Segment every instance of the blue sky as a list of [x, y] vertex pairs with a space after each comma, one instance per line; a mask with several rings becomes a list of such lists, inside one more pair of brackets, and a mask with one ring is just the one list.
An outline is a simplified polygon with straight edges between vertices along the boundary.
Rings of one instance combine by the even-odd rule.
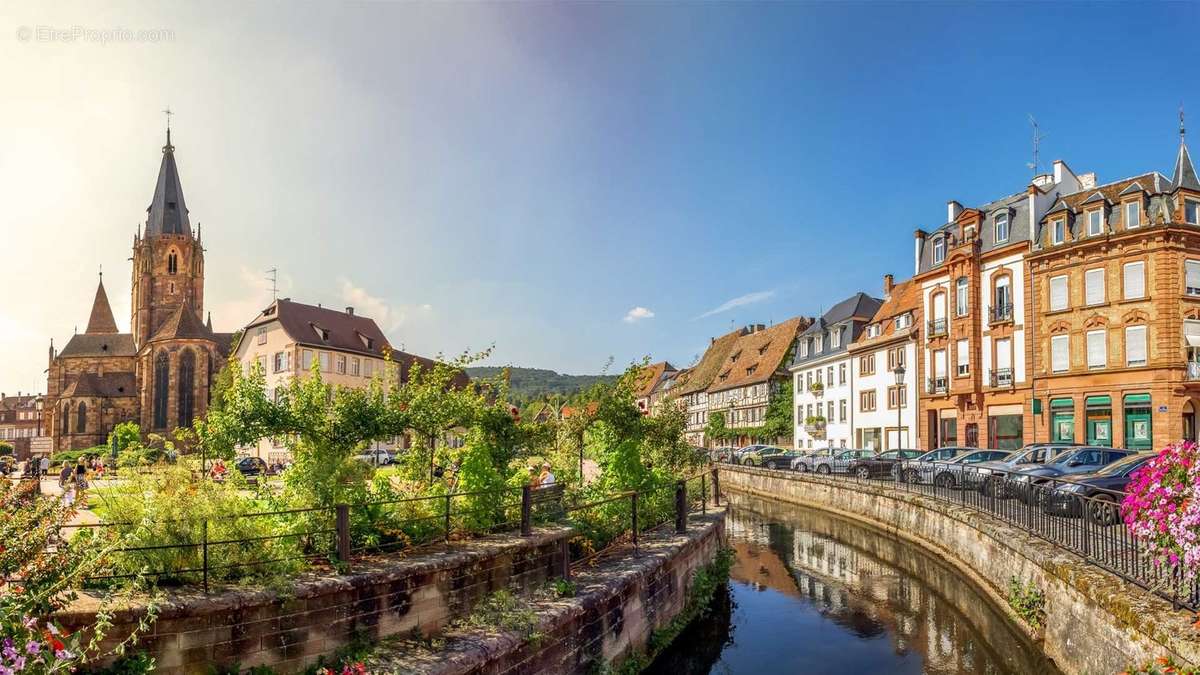
[[[0, 120], [6, 151], [0, 155], [0, 221], [10, 278], [37, 279], [42, 290], [0, 302], [0, 330], [10, 337], [0, 355], [0, 390], [44, 390], [45, 349], [51, 336], [61, 345], [86, 318], [100, 263], [120, 326], [128, 326], [129, 242], [151, 196], [166, 104], [176, 110], [174, 138], [191, 219], [204, 225], [209, 302], [218, 330], [239, 328], [270, 300], [262, 270], [277, 266], [285, 295], [374, 314], [397, 345], [426, 355], [496, 345], [493, 361], [587, 373], [647, 355], [687, 366], [714, 336], [736, 325], [814, 314], [859, 289], [879, 293], [882, 274], [911, 275], [913, 229], [941, 224], [949, 198], [972, 205], [1023, 189], [1030, 177], [1030, 113], [1043, 125], [1043, 164], [1059, 158], [1106, 181], [1153, 169], [1169, 172], [1177, 145], [1177, 106], [1188, 105], [1200, 133], [1194, 30], [1200, 10], [1193, 4], [785, 4], [646, 2], [316, 5], [5, 4], [0, 10], [0, 69], [9, 85]], [[18, 27], [168, 29], [169, 40], [16, 39]]]

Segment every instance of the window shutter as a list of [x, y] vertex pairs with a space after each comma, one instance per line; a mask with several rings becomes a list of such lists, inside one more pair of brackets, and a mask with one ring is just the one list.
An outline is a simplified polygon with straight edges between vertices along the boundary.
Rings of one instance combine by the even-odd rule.
[[1056, 372], [1062, 372], [1069, 369], [1069, 336], [1063, 335], [1051, 337], [1052, 355], [1052, 370]]
[[1143, 298], [1145, 293], [1144, 284], [1144, 262], [1125, 263], [1124, 270], [1124, 299]]
[[1059, 310], [1066, 309], [1068, 305], [1067, 288], [1067, 276], [1058, 276], [1050, 279], [1050, 310]]
[[1146, 326], [1132, 326], [1126, 328], [1126, 345], [1127, 365], [1131, 366], [1142, 365], [1146, 363]]
[[1189, 260], [1185, 262], [1186, 276], [1186, 288], [1188, 293], [1193, 295], [1200, 294], [1200, 261]]
[[1103, 303], [1105, 298], [1104, 279], [1104, 269], [1092, 269], [1085, 272], [1086, 304], [1093, 305]]
[[1106, 364], [1106, 340], [1105, 331], [1101, 330], [1087, 332], [1087, 360], [1089, 368], [1104, 367]]
[[956, 342], [956, 362], [958, 366], [967, 366], [969, 362], [968, 340], [960, 340]]
[[1011, 368], [1011, 362], [1012, 358], [1011, 349], [1011, 343], [1009, 339], [1000, 339], [996, 341], [996, 367], [998, 370]]
[[938, 350], [934, 352], [935, 372], [935, 377], [941, 378], [945, 376], [946, 370], [946, 355], [945, 350]]

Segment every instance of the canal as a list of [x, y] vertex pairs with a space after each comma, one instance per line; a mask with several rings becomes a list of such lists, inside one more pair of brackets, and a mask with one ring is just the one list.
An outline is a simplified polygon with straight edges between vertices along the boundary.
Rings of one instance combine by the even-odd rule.
[[736, 558], [727, 587], [719, 588], [706, 614], [691, 623], [645, 672], [666, 675], [806, 673], [977, 673], [1050, 674], [1059, 672], [1041, 652], [976, 585], [926, 551], [868, 526], [816, 510], [732, 494], [727, 530]]

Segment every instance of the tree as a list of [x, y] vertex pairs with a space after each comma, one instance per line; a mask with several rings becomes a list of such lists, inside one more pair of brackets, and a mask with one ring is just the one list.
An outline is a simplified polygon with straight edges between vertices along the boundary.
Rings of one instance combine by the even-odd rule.
[[14, 446], [7, 442], [0, 441], [0, 456], [10, 455], [14, 455]]
[[[436, 360], [430, 368], [414, 362], [407, 375], [407, 381], [389, 391], [388, 402], [391, 407], [403, 412], [407, 429], [415, 432], [419, 452], [410, 456], [423, 460], [427, 455], [430, 484], [434, 479], [434, 469], [439, 440], [448, 432], [457, 428], [466, 428], [475, 423], [477, 415], [485, 405], [484, 392], [487, 388], [461, 385], [464, 364], [485, 358], [491, 350], [475, 354], [463, 354], [449, 363]], [[415, 477], [418, 468], [413, 460], [405, 463], [411, 477]]]
[[729, 431], [726, 425], [725, 416], [723, 412], [717, 411], [709, 413], [707, 423], [705, 429], [705, 437], [712, 441], [722, 440], [728, 436]]
[[788, 378], [780, 387], [771, 399], [764, 417], [763, 431], [765, 437], [773, 440], [783, 437], [789, 437], [793, 435], [793, 419], [792, 406], [794, 399], [792, 379]]
[[109, 447], [111, 448], [115, 442], [117, 452], [123, 452], [140, 443], [141, 438], [139, 425], [135, 422], [131, 421], [127, 421], [116, 425], [110, 433], [108, 440]]

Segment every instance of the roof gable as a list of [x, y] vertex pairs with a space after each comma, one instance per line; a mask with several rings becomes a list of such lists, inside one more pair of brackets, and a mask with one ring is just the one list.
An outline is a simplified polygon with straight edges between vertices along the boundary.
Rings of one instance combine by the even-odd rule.
[[110, 304], [101, 278], [96, 291], [89, 319], [85, 333], [90, 334], [117, 334], [118, 330]]

